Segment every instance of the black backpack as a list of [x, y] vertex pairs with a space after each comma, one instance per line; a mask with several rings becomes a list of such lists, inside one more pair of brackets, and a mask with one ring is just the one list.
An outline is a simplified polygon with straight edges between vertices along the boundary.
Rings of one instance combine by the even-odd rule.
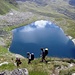
[[34, 60], [34, 53], [31, 53], [31, 60]]
[[45, 51], [45, 55], [49, 54], [48, 53], [48, 48], [46, 48]]

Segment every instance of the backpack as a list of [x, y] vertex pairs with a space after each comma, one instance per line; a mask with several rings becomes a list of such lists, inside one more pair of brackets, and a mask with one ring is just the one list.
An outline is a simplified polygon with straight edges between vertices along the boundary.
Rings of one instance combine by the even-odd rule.
[[31, 60], [34, 60], [34, 53], [31, 53]]
[[48, 53], [48, 48], [45, 48], [45, 55], [49, 54]]

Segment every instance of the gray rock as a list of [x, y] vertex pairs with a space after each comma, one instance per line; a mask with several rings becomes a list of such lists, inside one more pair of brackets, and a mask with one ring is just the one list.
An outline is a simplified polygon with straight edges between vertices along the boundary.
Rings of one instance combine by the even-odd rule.
[[6, 70], [6, 71], [0, 73], [0, 75], [10, 75], [10, 72]]
[[0, 75], [28, 75], [28, 70], [25, 68], [21, 69], [16, 69], [12, 71], [7, 71], [7, 70], [3, 72], [0, 73]]
[[72, 73], [72, 75], [75, 75], [75, 73]]

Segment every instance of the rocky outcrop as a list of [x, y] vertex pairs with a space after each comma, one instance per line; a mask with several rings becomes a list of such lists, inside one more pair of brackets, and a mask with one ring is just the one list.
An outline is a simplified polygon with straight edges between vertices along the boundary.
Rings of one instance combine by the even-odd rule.
[[21, 69], [16, 69], [12, 71], [8, 71], [8, 70], [5, 71], [0, 73], [0, 75], [28, 75], [28, 70], [25, 68]]
[[72, 73], [72, 75], [75, 75], [75, 73]]
[[75, 45], [75, 39], [72, 39], [72, 40]]

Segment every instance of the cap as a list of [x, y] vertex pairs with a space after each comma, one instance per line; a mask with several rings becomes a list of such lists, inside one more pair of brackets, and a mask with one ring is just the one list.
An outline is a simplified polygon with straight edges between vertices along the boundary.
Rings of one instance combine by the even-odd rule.
[[45, 48], [45, 50], [48, 50], [48, 48]]
[[30, 53], [33, 55], [34, 55], [34, 53]]

